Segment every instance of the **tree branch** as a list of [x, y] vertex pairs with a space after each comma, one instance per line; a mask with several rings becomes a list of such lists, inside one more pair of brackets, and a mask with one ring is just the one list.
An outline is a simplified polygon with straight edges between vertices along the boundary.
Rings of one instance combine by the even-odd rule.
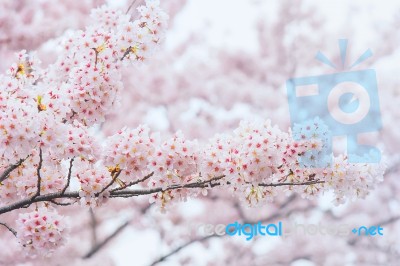
[[97, 197], [112, 185], [116, 180], [120, 174], [121, 172], [121, 170], [117, 171], [119, 172], [116, 172], [112, 178], [111, 182], [106, 186], [99, 192], [95, 194], [96, 196]]
[[193, 239], [180, 246], [179, 246], [171, 251], [165, 255], [161, 256], [161, 257], [149, 265], [152, 266], [164, 261], [171, 256], [177, 253], [181, 250], [193, 244], [193, 243], [202, 242], [207, 240], [211, 238], [219, 236], [220, 235], [209, 235], [204, 237]]
[[[149, 189], [125, 190], [118, 190], [110, 192], [110, 197], [114, 198], [117, 197], [121, 197], [125, 198], [138, 196], [143, 195], [148, 195], [160, 192], [185, 188], [199, 188], [214, 187], [222, 185], [218, 181], [225, 176], [219, 176], [211, 179], [199, 182], [195, 182], [184, 184], [178, 184], [169, 186], [165, 188], [161, 187]], [[72, 192], [63, 192], [65, 190], [54, 193], [50, 193], [45, 195], [41, 195], [37, 192], [33, 197], [24, 199], [11, 204], [7, 206], [0, 207], [0, 214], [6, 213], [23, 207], [28, 206], [36, 202], [54, 201], [56, 199], [68, 198], [73, 199], [79, 199], [80, 197], [78, 191]], [[316, 180], [307, 182], [299, 183], [281, 183], [259, 184], [259, 186], [269, 186], [276, 187], [274, 186], [297, 185], [299, 186], [304, 185], [309, 185], [318, 183], [322, 183], [325, 181]], [[40, 185], [40, 171], [42, 163], [42, 155], [40, 160], [37, 172], [39, 176], [38, 177], [38, 188]], [[149, 177], [154, 174], [149, 174]]]
[[0, 214], [2, 214], [18, 209], [28, 206], [36, 202], [41, 202], [50, 201], [55, 199], [68, 198], [79, 198], [79, 192], [69, 192], [62, 194], [61, 191], [60, 192], [45, 194], [47, 195], [41, 195], [34, 197], [29, 197], [6, 206], [0, 208]]
[[22, 159], [21, 159], [16, 163], [12, 165], [11, 165], [1, 174], [0, 179], [0, 183], [7, 179], [8, 178], [10, 173], [20, 166], [21, 166], [24, 161], [29, 158], [30, 155], [29, 154], [26, 158]]
[[129, 46], [124, 53], [120, 60], [121, 61], [123, 61], [126, 56], [131, 52], [132, 47], [130, 46]]
[[69, 206], [75, 203], [76, 202], [58, 202], [54, 199], [48, 201], [50, 201], [50, 202], [56, 205], [63, 206]]
[[62, 193], [63, 195], [69, 186], [71, 178], [72, 172], [73, 163], [75, 158], [75, 157], [71, 159], [70, 162], [68, 173], [67, 179], [67, 183], [63, 190], [62, 189]]
[[104, 246], [111, 240], [119, 234], [124, 228], [128, 226], [130, 222], [128, 221], [127, 221], [121, 225], [110, 235], [101, 242], [96, 245], [84, 256], [83, 255], [83, 259], [87, 259], [94, 255], [96, 252]]
[[37, 169], [37, 190], [35, 194], [33, 195], [32, 199], [34, 199], [38, 196], [40, 195], [41, 185], [41, 170], [43, 161], [42, 150], [43, 149], [39, 148], [39, 163]]
[[17, 236], [17, 232], [6, 224], [1, 222], [0, 221], [0, 225], [2, 225], [8, 229], [16, 238]]
[[266, 184], [264, 183], [258, 184], [258, 186], [267, 187], [273, 187], [286, 186], [303, 185], [311, 185], [321, 183], [325, 183], [325, 181], [321, 180], [312, 180], [314, 181], [309, 181], [298, 183], [291, 182], [275, 183], [270, 183]]
[[152, 176], [154, 174], [153, 172], [140, 179], [135, 181], [129, 182], [131, 183], [126, 184], [122, 187], [116, 188], [110, 191], [112, 192], [122, 190], [126, 188], [143, 182]]
[[213, 181], [217, 181], [223, 178], [225, 176], [219, 176], [205, 181], [189, 183], [187, 184], [182, 184], [172, 185], [166, 188], [158, 187], [159, 188], [147, 189], [127, 190], [117, 191], [113, 191], [113, 193], [109, 196], [114, 197], [130, 197], [142, 195], [146, 195], [161, 192], [163, 192], [176, 189], [187, 188], [204, 188], [209, 186], [213, 187], [218, 186], [221, 184], [219, 183], [212, 183]]
[[[103, 246], [104, 248], [104, 244], [102, 244], [97, 241], [97, 236], [95, 242], [96, 243], [92, 246], [91, 250], [86, 254], [92, 254], [89, 256], [93, 256], [96, 253], [100, 251]], [[155, 204], [149, 204], [142, 208], [140, 212], [143, 214], [144, 214]], [[117, 235], [115, 232], [119, 230], [119, 231], [123, 229], [123, 228], [118, 227], [111, 235], [113, 236], [111, 237], [116, 237]], [[95, 218], [95, 221], [96, 226], [98, 226], [98, 222]], [[106, 240], [110, 237], [106, 238], [101, 242], [108, 241], [110, 240]], [[94, 250], [96, 245], [97, 246], [101, 246], [95, 249], [97, 250]], [[92, 224], [93, 226], [93, 222], [92, 220]], [[96, 218], [94, 216], [92, 217]]]
[[[164, 189], [160, 187], [159, 188], [147, 189], [130, 190], [114, 191], [111, 193], [111, 197], [131, 197], [140, 195], [144, 195], [156, 193], [171, 190], [185, 188], [198, 188], [213, 187], [220, 186], [222, 183], [213, 183], [214, 181], [218, 181], [226, 176], [222, 175], [205, 181], [189, 183], [187, 184], [172, 185]], [[311, 181], [296, 183], [291, 182], [281, 183], [271, 183], [267, 184], [263, 183], [257, 185], [259, 186], [267, 187], [290, 186], [295, 186], [310, 185], [319, 183], [323, 183], [326, 181], [317, 180], [313, 180], [315, 181]]]

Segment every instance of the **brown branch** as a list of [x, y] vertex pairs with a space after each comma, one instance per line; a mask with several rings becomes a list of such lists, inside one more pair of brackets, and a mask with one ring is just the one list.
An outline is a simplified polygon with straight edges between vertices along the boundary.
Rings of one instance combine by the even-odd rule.
[[96, 48], [90, 48], [94, 50], [95, 54], [95, 68], [97, 68], [98, 55], [99, 53]]
[[26, 158], [22, 159], [21, 159], [16, 163], [11, 165], [1, 174], [0, 179], [0, 183], [7, 179], [9, 176], [9, 174], [20, 166], [21, 166], [24, 161], [29, 158], [30, 155], [29, 154]]
[[47, 195], [39, 195], [35, 197], [31, 197], [23, 199], [6, 206], [0, 207], [0, 214], [2, 214], [18, 209], [27, 207], [34, 203], [39, 202], [43, 202], [50, 201], [55, 199], [68, 198], [79, 198], [79, 192], [69, 192], [62, 194], [61, 191], [60, 192], [45, 194]]
[[293, 182], [274, 183], [272, 183], [265, 184], [265, 183], [258, 184], [258, 186], [267, 187], [273, 187], [286, 186], [303, 185], [311, 185], [321, 183], [325, 183], [325, 181], [321, 180], [312, 180], [314, 181], [309, 181], [297, 183]]
[[187, 184], [182, 184], [172, 185], [166, 188], [158, 187], [159, 188], [147, 189], [127, 190], [117, 191], [113, 191], [110, 196], [113, 197], [130, 197], [142, 195], [146, 195], [161, 192], [163, 192], [176, 189], [187, 188], [200, 188], [220, 186], [220, 183], [212, 183], [213, 181], [217, 181], [223, 178], [225, 176], [219, 176], [205, 181], [189, 183]]
[[76, 202], [58, 202], [54, 199], [48, 201], [56, 205], [61, 206], [69, 206], [75, 203]]
[[[90, 254], [91, 257], [99, 251], [105, 244], [102, 244], [97, 241], [97, 235], [95, 238], [96, 240], [92, 242], [96, 242], [94, 243], [90, 251], [87, 254], [91, 253]], [[139, 211], [143, 214], [144, 214], [155, 204], [150, 204], [145, 206]], [[97, 219], [95, 219], [95, 227], [98, 227], [99, 223], [101, 223], [105, 221], [103, 220], [97, 221]], [[117, 235], [115, 232], [122, 229], [120, 227], [117, 227], [117, 228], [112, 235], [111, 233], [112, 237], [116, 237]], [[103, 245], [102, 246], [98, 248], [94, 248], [97, 246], [101, 245]], [[92, 222], [91, 220], [91, 225], [93, 226], [93, 220]], [[107, 240], [108, 242], [107, 237], [106, 239], [101, 242], [103, 242]], [[93, 218], [95, 218], [94, 216], [93, 214]], [[129, 223], [128, 221], [125, 223]], [[92, 226], [92, 231], [93, 229], [93, 227]], [[122, 227], [124, 225], [123, 223]], [[109, 236], [108, 238], [110, 238]]]
[[[125, 190], [110, 191], [110, 197], [114, 198], [117, 197], [127, 198], [132, 197], [143, 195], [148, 195], [160, 192], [163, 192], [171, 190], [186, 188], [198, 188], [215, 187], [221, 185], [221, 182], [217, 182], [225, 176], [220, 176], [207, 180], [203, 181], [184, 184], [178, 184], [169, 186], [165, 188], [161, 187], [149, 189]], [[7, 206], [0, 207], [0, 214], [6, 213], [11, 211], [29, 206], [36, 202], [40, 202], [53, 201], [56, 199], [68, 198], [71, 199], [79, 199], [80, 197], [78, 191], [72, 192], [66, 192], [60, 191], [55, 193], [51, 193], [44, 195], [37, 194], [30, 198], [23, 199], [19, 201], [13, 203]], [[312, 181], [301, 183], [281, 183], [261, 184], [258, 185], [262, 186], [269, 186], [298, 185], [307, 185], [321, 183], [324, 181], [314, 180], [316, 181]], [[37, 169], [38, 175], [38, 188], [40, 185], [40, 179], [41, 181], [40, 172], [42, 160], [41, 158]]]
[[183, 249], [193, 244], [193, 243], [197, 243], [202, 242], [214, 237], [218, 237], [220, 235], [210, 235], [199, 238], [193, 239], [178, 247], [174, 249], [165, 255], [162, 256], [149, 265], [152, 266], [164, 261], [171, 256], [177, 253]]
[[75, 157], [73, 158], [71, 158], [69, 167], [67, 179], [67, 183], [63, 190], [62, 189], [62, 194], [64, 194], [68, 187], [69, 187], [72, 173], [73, 162], [74, 162]]
[[[171, 190], [185, 188], [198, 188], [213, 187], [220, 186], [222, 183], [213, 183], [213, 181], [217, 181], [225, 177], [224, 175], [216, 177], [209, 180], [199, 182], [195, 182], [182, 185], [182, 184], [177, 185], [173, 185], [164, 189], [160, 187], [159, 188], [147, 189], [130, 190], [114, 191], [111, 193], [111, 197], [131, 197], [141, 195], [151, 194]], [[263, 183], [257, 185], [259, 186], [267, 187], [290, 186], [297, 186], [310, 185], [319, 183], [323, 183], [326, 181], [317, 180], [313, 180], [315, 181], [311, 181], [296, 183], [291, 182], [289, 183], [274, 183], [265, 184]]]
[[124, 185], [124, 186], [111, 190], [111, 192], [122, 190], [126, 188], [143, 182], [152, 176], [153, 176], [154, 172], [152, 172], [141, 179], [134, 181], [133, 181], [129, 183]]
[[119, 234], [123, 229], [129, 225], [129, 221], [127, 221], [121, 225], [110, 235], [101, 242], [96, 245], [84, 256], [83, 255], [83, 259], [87, 259], [91, 257], [100, 249], [104, 246], [111, 240]]
[[17, 232], [6, 224], [1, 222], [0, 221], [0, 225], [2, 225], [8, 229], [16, 238], [17, 236]]
[[37, 169], [37, 190], [35, 194], [33, 195], [32, 199], [34, 199], [38, 196], [40, 195], [41, 185], [41, 170], [43, 161], [42, 150], [43, 149], [39, 148], [39, 163]]
[[97, 197], [111, 186], [116, 180], [120, 174], [121, 172], [121, 170], [120, 170], [114, 174], [111, 181], [110, 181], [108, 185], [107, 185], [99, 192], [95, 194], [96, 196]]
[[121, 61], [123, 61], [126, 56], [131, 52], [132, 47], [130, 46], [129, 46], [124, 53], [120, 60]]

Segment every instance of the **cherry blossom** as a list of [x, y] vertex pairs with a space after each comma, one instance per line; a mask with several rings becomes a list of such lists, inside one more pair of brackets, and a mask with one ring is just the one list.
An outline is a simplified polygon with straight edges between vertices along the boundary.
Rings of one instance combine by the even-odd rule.
[[21, 213], [17, 221], [17, 235], [25, 251], [32, 257], [39, 256], [49, 256], [65, 242], [67, 227], [65, 219], [54, 210], [47, 208], [40, 208], [32, 212]]
[[[50, 60], [42, 65], [36, 52], [23, 50], [16, 53], [14, 61], [0, 77], [0, 213], [10, 226], [0, 223], [16, 236], [21, 246], [29, 256], [43, 258], [55, 252], [69, 252], [57, 249], [65, 244], [73, 245], [74, 238], [67, 244], [68, 226], [64, 217], [90, 214], [92, 227], [96, 230], [97, 219], [104, 221], [107, 215], [96, 218], [97, 213], [107, 210], [111, 216], [123, 208], [135, 207], [135, 218], [153, 207], [166, 213], [157, 223], [162, 234], [166, 234], [163, 228], [167, 216], [174, 225], [187, 218], [180, 217], [174, 207], [188, 200], [197, 201], [201, 199], [207, 210], [220, 209], [218, 204], [227, 204], [235, 210], [240, 207], [267, 208], [278, 217], [290, 202], [294, 209], [303, 203], [290, 201], [298, 195], [308, 201], [309, 206], [315, 207], [315, 199], [330, 193], [334, 204], [339, 205], [366, 198], [383, 180], [387, 164], [350, 163], [346, 154], [336, 155], [331, 154], [329, 130], [319, 118], [290, 128], [283, 118], [279, 126], [264, 117], [281, 116], [283, 103], [263, 91], [267, 82], [277, 96], [281, 96], [277, 80], [291, 71], [291, 65], [281, 58], [280, 47], [265, 48], [255, 57], [242, 53], [235, 55], [220, 52], [212, 65], [187, 60], [181, 49], [172, 51], [161, 50], [165, 55], [152, 61], [163, 41], [169, 16], [159, 7], [160, 1], [148, 0], [134, 11], [127, 12], [104, 5], [92, 10], [90, 16], [81, 19], [82, 25], [64, 33], [59, 32], [52, 51], [54, 55], [43, 60]], [[164, 111], [168, 121], [166, 131], [157, 132], [143, 122], [154, 106]], [[30, 47], [26, 40], [18, 40], [18, 36], [35, 39], [26, 28], [15, 33], [17, 40], [6, 41], [11, 45]], [[272, 54], [279, 54], [268, 67], [273, 78], [257, 72], [265, 66], [258, 57], [266, 59]], [[13, 31], [22, 21], [14, 26], [8, 23], [0, 31], [0, 44], [7, 31]], [[80, 238], [89, 222], [85, 220], [73, 230]], [[227, 211], [225, 219], [246, 218], [240, 208], [237, 216]], [[181, 116], [182, 110], [195, 109], [194, 116]], [[171, 64], [179, 56], [183, 57], [182, 66]], [[120, 203], [117, 198], [134, 198], [130, 203]], [[0, 5], [15, 10], [9, 0]], [[198, 76], [214, 82], [200, 84]], [[144, 220], [137, 219], [134, 224], [143, 228]], [[20, 7], [24, 12], [31, 7], [27, 2]], [[7, 19], [8, 15], [0, 14], [0, 24]], [[320, 161], [329, 162], [324, 167], [315, 164]], [[125, 122], [123, 129], [114, 119]], [[194, 69], [192, 73], [184, 70], [191, 65]], [[93, 250], [99, 244], [94, 236]], [[187, 101], [186, 95], [191, 95], [194, 99]], [[86, 1], [85, 10], [93, 1]], [[232, 81], [221, 76], [233, 76]], [[227, 113], [237, 113], [226, 119]]]

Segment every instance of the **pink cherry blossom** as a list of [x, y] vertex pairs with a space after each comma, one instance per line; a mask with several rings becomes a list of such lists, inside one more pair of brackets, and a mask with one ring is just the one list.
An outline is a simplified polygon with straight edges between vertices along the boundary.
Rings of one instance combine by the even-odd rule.
[[32, 257], [41, 256], [49, 256], [58, 248], [64, 244], [66, 236], [67, 227], [65, 219], [54, 210], [47, 208], [40, 208], [35, 211], [20, 214], [17, 221], [17, 236], [24, 250]]

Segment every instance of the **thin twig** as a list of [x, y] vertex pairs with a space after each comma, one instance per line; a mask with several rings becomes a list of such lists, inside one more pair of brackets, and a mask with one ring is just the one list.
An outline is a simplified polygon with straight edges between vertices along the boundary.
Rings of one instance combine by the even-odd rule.
[[311, 185], [321, 183], [325, 183], [325, 181], [321, 180], [312, 180], [314, 181], [299, 182], [301, 183], [292, 182], [274, 183], [264, 183], [258, 184], [258, 186], [269, 187], [289, 186], [300, 185]]
[[62, 202], [58, 202], [54, 199], [48, 201], [50, 201], [50, 202], [56, 205], [63, 206], [69, 206], [75, 203], [76, 202], [64, 202], [66, 203]]
[[131, 52], [132, 47], [130, 46], [129, 46], [124, 53], [120, 60], [121, 61], [123, 61], [126, 56]]
[[22, 159], [21, 159], [16, 163], [11, 165], [1, 174], [0, 179], [0, 183], [7, 179], [8, 178], [10, 173], [20, 166], [21, 166], [24, 161], [29, 158], [30, 155], [29, 154], [26, 158]]
[[116, 191], [122, 190], [126, 188], [143, 182], [152, 176], [153, 176], [154, 172], [152, 172], [141, 179], [134, 181], [133, 181], [129, 183], [124, 185], [124, 186], [111, 190], [111, 192]]
[[127, 10], [125, 14], [128, 14], [131, 9], [137, 0], [133, 0]]
[[121, 225], [110, 235], [91, 249], [83, 258], [83, 259], [87, 259], [91, 257], [100, 249], [104, 246], [111, 240], [119, 234], [124, 228], [128, 226], [130, 222], [128, 221], [127, 221]]
[[215, 235], [209, 235], [199, 238], [193, 239], [178, 247], [174, 249], [165, 255], [162, 256], [149, 265], [152, 266], [164, 261], [171, 256], [177, 253], [181, 250], [193, 244], [193, 243], [197, 243], [205, 241], [211, 238], [219, 236], [220, 235], [213, 234]]
[[[100, 251], [104, 246], [105, 245], [101, 245], [101, 246], [96, 248], [94, 251], [95, 245], [99, 245], [102, 244], [98, 242], [96, 236], [96, 244], [92, 246], [92, 248], [90, 252], [92, 254], [89, 256], [93, 256], [96, 253]], [[145, 214], [153, 205], [154, 207], [154, 203], [147, 205], [140, 209], [140, 212], [143, 214]], [[120, 230], [121, 230], [119, 226], [111, 235], [113, 235], [113, 237], [116, 237], [115, 231]], [[96, 220], [96, 226], [98, 226], [99, 221]], [[103, 241], [103, 242], [107, 240], [107, 238]], [[102, 222], [101, 220], [100, 222]]]
[[16, 238], [17, 236], [17, 232], [6, 224], [1, 222], [0, 221], [0, 225], [2, 225], [8, 229]]
[[73, 163], [75, 158], [74, 156], [73, 158], [71, 158], [69, 167], [67, 179], [67, 183], [63, 190], [62, 189], [62, 193], [63, 195], [69, 186], [71, 178], [72, 172]]
[[98, 54], [100, 53], [95, 49], [97, 48], [90, 48], [94, 50], [95, 54], [95, 68], [97, 68]]
[[41, 171], [43, 160], [42, 154], [42, 150], [43, 149], [39, 148], [39, 163], [37, 169], [37, 190], [35, 194], [33, 195], [32, 199], [34, 199], [38, 196], [40, 195], [41, 185]]
[[120, 174], [122, 170], [119, 170], [119, 171], [115, 173], [108, 185], [107, 185], [99, 192], [95, 194], [96, 196], [97, 197], [106, 190], [113, 184], [114, 184], [114, 183]]

